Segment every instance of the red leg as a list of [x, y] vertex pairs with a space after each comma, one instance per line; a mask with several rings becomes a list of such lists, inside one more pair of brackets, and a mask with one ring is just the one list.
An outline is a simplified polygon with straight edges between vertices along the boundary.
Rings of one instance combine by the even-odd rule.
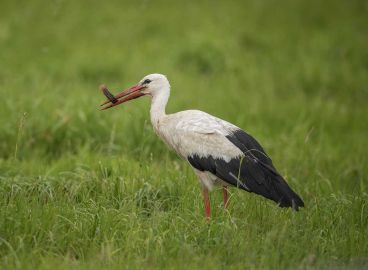
[[224, 208], [227, 209], [228, 203], [228, 193], [227, 186], [223, 186], [223, 194]]
[[211, 214], [210, 202], [209, 197], [209, 193], [207, 188], [205, 187], [203, 187], [203, 195], [205, 210], [205, 215], [207, 220], [210, 220]]

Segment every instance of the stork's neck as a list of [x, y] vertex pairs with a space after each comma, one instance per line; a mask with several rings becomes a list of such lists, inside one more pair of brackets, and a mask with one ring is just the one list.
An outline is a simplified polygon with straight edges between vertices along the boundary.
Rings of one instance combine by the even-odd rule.
[[169, 98], [170, 92], [170, 88], [168, 87], [167, 89], [163, 89], [160, 91], [156, 93], [152, 97], [151, 105], [150, 114], [152, 125], [156, 128], [158, 128], [159, 123], [166, 115], [165, 109]]

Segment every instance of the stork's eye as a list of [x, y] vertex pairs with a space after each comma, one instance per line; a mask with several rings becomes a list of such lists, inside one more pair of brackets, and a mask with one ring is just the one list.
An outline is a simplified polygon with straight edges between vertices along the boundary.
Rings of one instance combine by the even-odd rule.
[[149, 79], [145, 79], [147, 80], [144, 80], [143, 84], [148, 84], [152, 81]]

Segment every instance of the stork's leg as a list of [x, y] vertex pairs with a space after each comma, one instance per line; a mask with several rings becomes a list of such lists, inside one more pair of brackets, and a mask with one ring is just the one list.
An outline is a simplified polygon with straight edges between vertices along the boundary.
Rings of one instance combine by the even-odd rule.
[[209, 196], [209, 192], [207, 188], [205, 187], [203, 187], [203, 195], [205, 211], [205, 215], [207, 220], [209, 220], [211, 216], [211, 212]]
[[227, 209], [228, 203], [228, 193], [227, 186], [223, 186], [223, 194], [224, 208]]

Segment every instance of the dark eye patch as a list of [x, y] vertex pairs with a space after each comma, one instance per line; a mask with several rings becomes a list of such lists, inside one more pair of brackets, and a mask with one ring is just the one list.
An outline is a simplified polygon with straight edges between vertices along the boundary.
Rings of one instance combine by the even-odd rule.
[[145, 79], [147, 80], [144, 80], [143, 84], [148, 84], [152, 81], [149, 79]]

